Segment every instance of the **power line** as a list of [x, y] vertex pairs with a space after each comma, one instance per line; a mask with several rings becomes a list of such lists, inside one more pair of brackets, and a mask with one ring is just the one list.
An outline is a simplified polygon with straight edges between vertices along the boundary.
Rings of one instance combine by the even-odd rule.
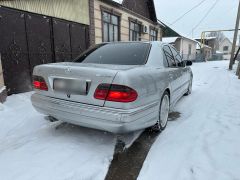
[[212, 6], [210, 8], [199, 22], [192, 30], [192, 32], [203, 22], [214, 8], [220, 0], [216, 0]]
[[194, 6], [189, 10], [183, 14], [173, 22], [169, 25], [172, 25], [176, 23], [184, 17], [186, 16], [184, 15], [186, 15], [198, 7], [206, 1], [207, 0], [202, 0], [201, 2]]

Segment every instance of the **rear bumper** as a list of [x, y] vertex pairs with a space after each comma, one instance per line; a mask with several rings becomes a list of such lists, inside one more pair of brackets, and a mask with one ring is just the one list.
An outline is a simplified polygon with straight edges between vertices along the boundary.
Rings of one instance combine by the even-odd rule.
[[32, 104], [38, 112], [47, 115], [51, 116], [62, 121], [67, 122], [85, 127], [106, 131], [114, 133], [125, 133], [146, 128], [151, 126], [155, 124], [157, 120], [159, 102], [154, 102], [148, 105], [133, 109], [126, 110], [110, 108], [96, 106], [83, 104], [54, 98], [49, 97], [41, 95], [34, 93], [31, 98]]

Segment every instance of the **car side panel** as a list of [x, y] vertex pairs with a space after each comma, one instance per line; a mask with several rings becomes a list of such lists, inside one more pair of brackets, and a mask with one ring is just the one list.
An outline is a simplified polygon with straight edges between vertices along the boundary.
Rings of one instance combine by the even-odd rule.
[[156, 101], [160, 103], [160, 100], [163, 93], [165, 89], [169, 87], [169, 83], [168, 72], [165, 68], [157, 68], [145, 66], [130, 70], [118, 72], [116, 76], [113, 81], [113, 84], [120, 84], [128, 86], [136, 90], [138, 94], [138, 96], [137, 100], [131, 103], [122, 103], [112, 102], [106, 101], [104, 106], [107, 107], [117, 108], [124, 109], [129, 109], [138, 107], [149, 104]]

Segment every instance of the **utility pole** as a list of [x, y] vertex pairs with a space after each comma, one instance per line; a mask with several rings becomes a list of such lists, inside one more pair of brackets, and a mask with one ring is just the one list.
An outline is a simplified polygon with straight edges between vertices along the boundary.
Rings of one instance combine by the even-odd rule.
[[232, 70], [234, 62], [234, 56], [236, 45], [238, 32], [240, 17], [240, 0], [239, 3], [237, 16], [235, 29], [234, 36], [233, 44], [232, 49], [230, 62], [229, 66], [229, 70]]

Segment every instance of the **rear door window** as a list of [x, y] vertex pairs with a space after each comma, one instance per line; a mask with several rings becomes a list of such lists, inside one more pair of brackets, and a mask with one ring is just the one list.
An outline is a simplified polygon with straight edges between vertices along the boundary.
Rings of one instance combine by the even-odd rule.
[[151, 45], [148, 43], [105, 43], [107, 44], [102, 44], [98, 45], [79, 56], [74, 62], [79, 63], [88, 63], [103, 64], [124, 65], [142, 65], [146, 64], [150, 49]]
[[182, 60], [182, 58], [180, 54], [174, 47], [170, 47], [174, 57], [176, 63], [178, 67], [185, 67], [185, 64]]
[[177, 67], [174, 57], [174, 56], [169, 46], [165, 45], [163, 48], [164, 53], [168, 63], [168, 67]]

